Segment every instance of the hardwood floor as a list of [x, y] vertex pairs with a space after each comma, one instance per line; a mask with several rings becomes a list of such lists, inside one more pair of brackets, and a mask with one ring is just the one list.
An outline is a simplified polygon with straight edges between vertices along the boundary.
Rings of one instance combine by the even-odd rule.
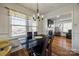
[[61, 37], [55, 36], [52, 43], [52, 55], [64, 56], [68, 56], [79, 55], [79, 54], [74, 52], [70, 50], [72, 48], [72, 44], [71, 39], [66, 39], [65, 37]]
[[23, 48], [24, 49], [21, 49], [15, 52], [9, 54], [6, 56], [29, 56], [28, 51], [27, 50]]

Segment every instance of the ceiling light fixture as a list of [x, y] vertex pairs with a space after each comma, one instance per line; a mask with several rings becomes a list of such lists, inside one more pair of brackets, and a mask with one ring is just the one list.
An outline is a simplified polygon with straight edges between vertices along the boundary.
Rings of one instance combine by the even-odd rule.
[[44, 16], [42, 15], [40, 15], [39, 10], [39, 6], [37, 2], [37, 7], [36, 14], [33, 15], [33, 19], [36, 21], [38, 18], [39, 22], [41, 18], [43, 21]]

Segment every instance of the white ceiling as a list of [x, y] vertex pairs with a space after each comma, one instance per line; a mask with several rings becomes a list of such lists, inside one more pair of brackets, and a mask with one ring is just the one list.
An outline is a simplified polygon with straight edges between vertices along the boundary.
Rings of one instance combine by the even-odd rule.
[[71, 13], [67, 13], [67, 14], [60, 15], [50, 18], [53, 20], [60, 20], [58, 19], [65, 20], [72, 19], [72, 14]]
[[[65, 6], [73, 5], [73, 3], [40, 3], [38, 4], [39, 6], [40, 14], [45, 14], [52, 11]], [[37, 4], [38, 3], [20, 3], [20, 5], [25, 6], [23, 7], [28, 8], [34, 11], [35, 13], [37, 8]]]

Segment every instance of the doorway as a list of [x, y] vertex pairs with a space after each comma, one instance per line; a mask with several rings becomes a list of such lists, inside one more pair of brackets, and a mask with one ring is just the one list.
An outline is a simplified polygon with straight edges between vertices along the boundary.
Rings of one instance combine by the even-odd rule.
[[52, 49], [54, 53], [56, 53], [60, 55], [63, 55], [68, 54], [66, 55], [70, 54], [67, 52], [72, 49], [72, 13], [68, 13], [64, 14], [57, 16], [51, 18], [52, 22], [53, 21], [52, 25], [51, 23], [49, 28], [48, 26], [48, 31], [51, 29], [53, 31], [54, 35], [54, 39], [52, 45], [53, 49]]

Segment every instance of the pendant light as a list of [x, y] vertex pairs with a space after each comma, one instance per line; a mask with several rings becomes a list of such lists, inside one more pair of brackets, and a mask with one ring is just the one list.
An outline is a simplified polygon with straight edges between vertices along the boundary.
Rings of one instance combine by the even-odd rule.
[[40, 20], [38, 21], [43, 20], [43, 15], [40, 15], [39, 8], [38, 2], [37, 5], [36, 14], [33, 15], [33, 19], [34, 21], [38, 20]]

